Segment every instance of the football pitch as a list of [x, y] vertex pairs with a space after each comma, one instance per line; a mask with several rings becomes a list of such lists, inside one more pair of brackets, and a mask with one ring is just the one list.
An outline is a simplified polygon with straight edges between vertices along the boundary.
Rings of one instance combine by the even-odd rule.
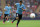
[[[19, 27], [40, 27], [40, 20], [21, 20], [18, 26]], [[12, 25], [11, 21], [11, 19], [8, 23], [7, 20], [4, 25], [2, 20], [1, 22], [0, 20], [0, 27], [16, 27], [16, 25], [17, 21], [15, 21]]]

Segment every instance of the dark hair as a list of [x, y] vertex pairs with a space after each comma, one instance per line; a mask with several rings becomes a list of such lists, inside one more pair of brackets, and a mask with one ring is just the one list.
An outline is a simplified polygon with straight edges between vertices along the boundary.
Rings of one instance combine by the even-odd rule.
[[23, 2], [21, 1], [20, 1], [21, 3]]
[[10, 6], [10, 3], [6, 3], [9, 4]]

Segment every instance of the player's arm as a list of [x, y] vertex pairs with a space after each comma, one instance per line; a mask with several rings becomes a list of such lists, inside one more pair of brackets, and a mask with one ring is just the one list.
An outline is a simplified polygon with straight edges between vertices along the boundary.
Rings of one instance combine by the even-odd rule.
[[4, 11], [8, 11], [6, 9], [6, 7], [5, 5]]
[[25, 11], [26, 10], [26, 6], [25, 8], [24, 4], [22, 10]]
[[4, 10], [5, 11], [6, 11], [5, 7]]
[[26, 11], [26, 9], [23, 9], [21, 10]]

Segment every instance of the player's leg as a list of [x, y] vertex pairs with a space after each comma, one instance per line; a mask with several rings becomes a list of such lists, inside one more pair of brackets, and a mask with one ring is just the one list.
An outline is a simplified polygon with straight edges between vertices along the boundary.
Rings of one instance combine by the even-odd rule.
[[18, 20], [18, 17], [14, 18], [15, 19], [11, 22], [15, 22], [13, 21]]
[[9, 19], [8, 21], [9, 17], [9, 14], [6, 14], [6, 21], [9, 22]]
[[17, 27], [18, 27], [18, 25], [20, 21], [19, 19], [16, 26]]
[[7, 22], [7, 20], [8, 16], [7, 18], [8, 14], [6, 14], [5, 18]]
[[9, 16], [7, 16], [7, 22], [9, 22]]
[[4, 20], [3, 22], [4, 24], [7, 19], [6, 16], [8, 16], [8, 14], [4, 14]]
[[8, 16], [7, 18], [8, 14], [6, 14], [5, 18], [7, 22], [7, 20]]
[[14, 20], [13, 19], [11, 23], [13, 23], [16, 19], [15, 17]]
[[18, 20], [18, 16], [16, 12], [16, 18], [14, 18], [14, 20], [10, 23], [13, 23], [17, 18]]
[[9, 23], [9, 20], [11, 17], [11, 15], [9, 14], [7, 19], [9, 19], [7, 20]]
[[23, 14], [19, 15], [19, 17], [16, 27], [18, 27], [18, 25], [21, 19], [22, 19], [22, 15]]
[[4, 14], [4, 18], [3, 22], [4, 24], [6, 20], [5, 16], [6, 18], [6, 14]]

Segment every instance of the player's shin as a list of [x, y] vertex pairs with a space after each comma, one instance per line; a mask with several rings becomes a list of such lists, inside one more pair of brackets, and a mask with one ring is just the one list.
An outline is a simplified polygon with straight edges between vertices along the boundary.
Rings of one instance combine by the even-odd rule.
[[3, 24], [5, 24], [6, 19], [4, 17]]
[[13, 23], [16, 19], [15, 17], [14, 20], [13, 19], [11, 23]]

